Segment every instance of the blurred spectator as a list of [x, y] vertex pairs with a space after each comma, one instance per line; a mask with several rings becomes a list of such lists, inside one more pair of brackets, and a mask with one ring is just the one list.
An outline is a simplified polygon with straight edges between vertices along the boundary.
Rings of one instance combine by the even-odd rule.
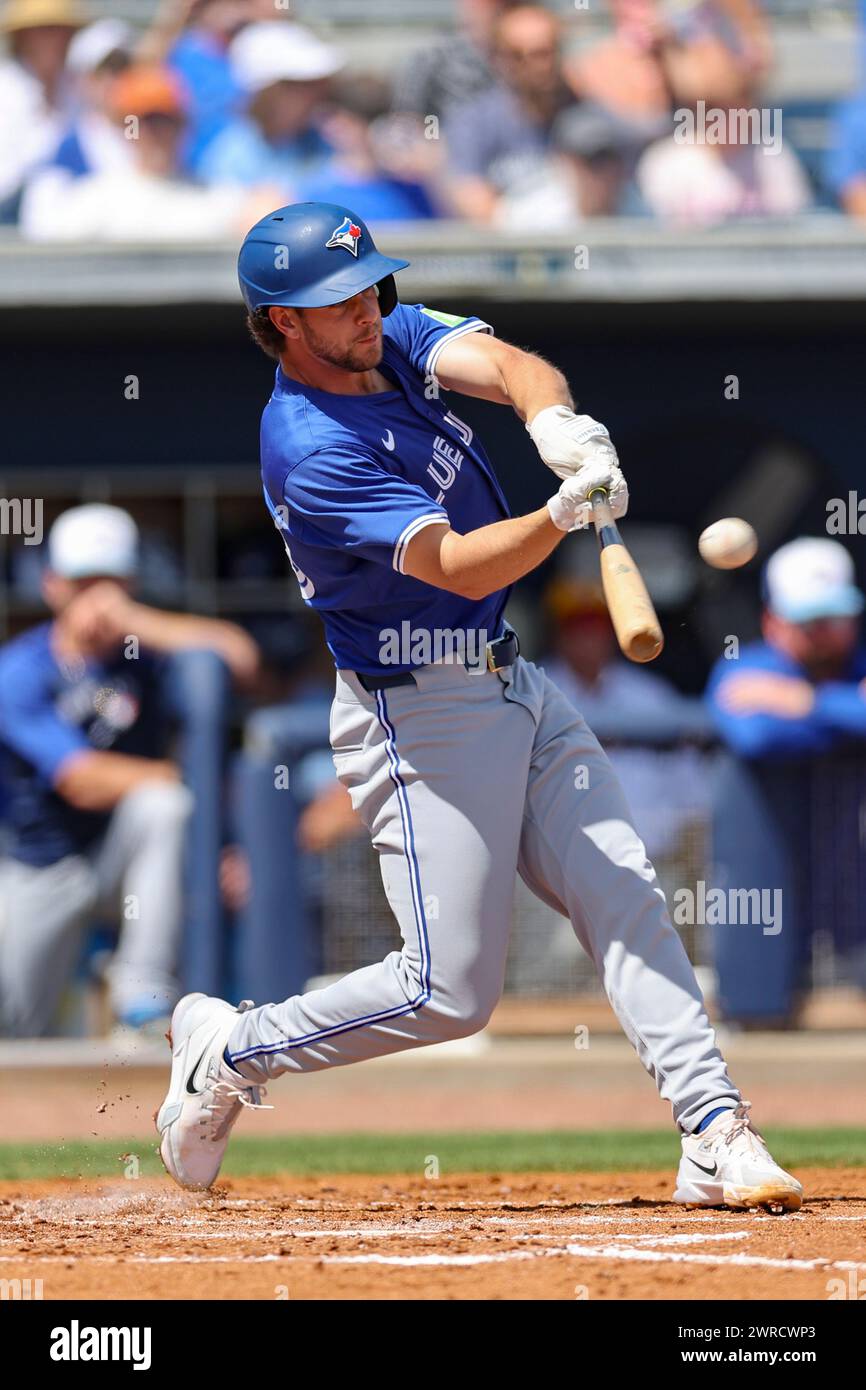
[[[737, 105], [741, 100], [747, 79], [763, 66], [764, 58], [759, 58], [761, 26], [759, 13], [752, 14], [751, 0], [728, 0], [725, 5], [708, 0], [675, 10], [656, 0], [608, 0], [614, 24], [612, 35], [587, 49], [574, 64], [573, 73], [581, 93], [646, 128], [651, 136], [670, 124], [670, 115], [675, 107], [693, 105], [699, 98], [711, 106]], [[747, 67], [742, 52], [747, 44], [754, 61]]]
[[620, 658], [601, 587], [583, 580], [559, 578], [552, 581], [545, 593], [545, 608], [553, 624], [551, 654], [540, 662], [558, 687], [601, 738], [623, 786], [638, 829], [651, 857], [659, 858], [672, 852], [685, 825], [709, 809], [699, 754], [687, 747], [669, 747], [679, 741], [688, 701], [660, 675]]
[[855, 884], [862, 852], [860, 795], [851, 800], [842, 790], [844, 762], [855, 748], [866, 749], [866, 649], [859, 645], [859, 619], [865, 599], [854, 583], [854, 564], [842, 544], [831, 539], [806, 537], [784, 546], [770, 558], [766, 568], [763, 640], [719, 660], [711, 675], [707, 694], [720, 735], [734, 756], [717, 792], [715, 843], [717, 875], [725, 888], [762, 889], [779, 896], [781, 908], [772, 932], [716, 927], [714, 934], [721, 1006], [726, 1017], [752, 1026], [790, 1022], [804, 981], [813, 932], [824, 929], [860, 962], [861, 985], [866, 981], [862, 956], [866, 938], [866, 912], [858, 891], [849, 892], [842, 914], [814, 915], [821, 896], [813, 888], [825, 865], [831, 866], [831, 878]]
[[77, 176], [99, 171], [126, 168], [130, 160], [129, 143], [124, 140], [113, 110], [112, 91], [117, 77], [132, 65], [133, 34], [129, 26], [119, 20], [107, 18], [97, 21], [78, 32], [70, 45], [67, 62], [68, 70], [75, 83], [76, 110], [74, 119], [51, 158], [50, 167]]
[[557, 118], [551, 130], [549, 153], [539, 157], [520, 179], [509, 184], [497, 200], [493, 217], [494, 224], [514, 232], [531, 232], [541, 228], [549, 232], [571, 232], [577, 219], [641, 210], [635, 206], [632, 175], [642, 143], [633, 126], [616, 114], [589, 102], [569, 105]]
[[394, 112], [414, 113], [422, 119], [429, 116], [444, 117], [454, 103], [464, 103], [492, 87], [496, 80], [492, 67], [490, 51], [495, 23], [504, 10], [515, 7], [515, 0], [457, 0], [457, 30], [413, 53], [397, 76], [394, 84], [392, 104]]
[[167, 63], [181, 78], [189, 94], [189, 127], [185, 151], [186, 166], [196, 172], [200, 157], [211, 141], [241, 108], [244, 94], [237, 84], [229, 56], [229, 44], [246, 23], [275, 18], [275, 0], [164, 0], [142, 46], [140, 57], [152, 63]]
[[720, 658], [711, 676], [709, 694], [722, 737], [739, 755], [750, 758], [783, 757], [827, 751], [846, 738], [866, 738], [866, 652], [858, 648], [859, 618], [865, 601], [854, 583], [854, 564], [842, 544], [829, 538], [806, 538], [787, 544], [769, 560], [766, 572], [766, 606], [763, 619], [763, 641], [744, 647], [736, 661]]
[[826, 183], [844, 211], [857, 218], [866, 218], [866, 3], [862, 0], [858, 7], [859, 68], [860, 74], [858, 89], [852, 97], [839, 105], [835, 113], [824, 168]]
[[495, 218], [498, 199], [509, 190], [520, 189], [532, 175], [538, 160], [550, 150], [552, 129], [559, 114], [576, 99], [564, 75], [561, 47], [561, 26], [555, 15], [540, 6], [522, 5], [507, 9], [494, 23], [492, 48], [497, 84], [473, 99], [451, 107], [443, 126], [451, 178], [451, 195], [457, 213], [477, 222], [488, 222]]
[[38, 240], [191, 240], [200, 242], [235, 234], [255, 221], [260, 209], [239, 199], [235, 187], [205, 188], [180, 175], [180, 150], [185, 128], [184, 94], [178, 78], [169, 69], [135, 66], [116, 79], [111, 98], [114, 117], [122, 126], [132, 155], [125, 169], [104, 169], [71, 181], [37, 177], [26, 192], [21, 206], [21, 227], [24, 234]]
[[189, 96], [188, 119], [185, 160], [189, 169], [196, 170], [201, 156], [209, 143], [226, 125], [240, 107], [243, 95], [235, 80], [228, 54], [230, 43], [250, 16], [250, 5], [243, 0], [169, 0], [160, 13], [146, 42], [145, 55], [150, 61], [167, 64], [179, 75]]
[[294, 200], [303, 181], [322, 174], [330, 165], [336, 152], [322, 130], [321, 106], [328, 89], [328, 81], [343, 65], [342, 54], [300, 25], [277, 21], [247, 26], [231, 44], [230, 55], [237, 81], [249, 96], [247, 114], [235, 118], [209, 145], [199, 164], [200, 175], [211, 183], [230, 183], [250, 187], [270, 185], [279, 191], [278, 202]]
[[862, 92], [838, 108], [835, 116], [825, 164], [826, 181], [844, 211], [857, 218], [866, 218], [866, 92]]
[[740, 216], [792, 216], [807, 209], [813, 200], [809, 180], [793, 148], [783, 140], [781, 117], [766, 109], [745, 105], [736, 108], [711, 110], [706, 128], [701, 131], [701, 109], [695, 112], [695, 136], [682, 137], [682, 130], [650, 146], [640, 158], [636, 174], [639, 190], [649, 210], [657, 216], [684, 224], [705, 224]]
[[71, 180], [92, 173], [111, 173], [128, 170], [132, 162], [131, 143], [125, 139], [113, 109], [112, 94], [117, 76], [131, 65], [132, 31], [119, 20], [102, 19], [78, 31], [69, 48], [67, 67], [75, 86], [75, 115], [50, 159], [28, 178], [26, 197], [29, 207], [40, 206], [56, 207], [65, 194]]
[[65, 65], [69, 48], [75, 32], [87, 22], [87, 16], [76, 0], [8, 0], [0, 16], [0, 29], [8, 44], [9, 56], [0, 63], [0, 221], [16, 221], [17, 203], [25, 178], [37, 165], [52, 154], [72, 116], [72, 91]]
[[[322, 131], [334, 150], [334, 157], [323, 173], [302, 181], [300, 186], [304, 199], [353, 206], [368, 221], [414, 220], [435, 217], [436, 209], [424, 182], [404, 175], [400, 159], [393, 160], [388, 116], [390, 93], [387, 83], [375, 77], [356, 74], [336, 87], [333, 93], [333, 103], [323, 115]], [[436, 178], [430, 178], [431, 186], [435, 187]], [[443, 207], [446, 200], [443, 193], [441, 199]]]
[[50, 531], [43, 593], [54, 618], [6, 644], [0, 655], [0, 736], [5, 756], [10, 857], [0, 872], [0, 1009], [7, 1032], [24, 1037], [46, 1032], [80, 953], [82, 933], [98, 911], [110, 913], [119, 927], [119, 943], [109, 971], [110, 1000], [117, 1019], [135, 1028], [168, 1015], [177, 993], [176, 974], [183, 918], [182, 857], [193, 800], [171, 755], [170, 658], [200, 650], [214, 653], [238, 682], [251, 681], [259, 661], [254, 643], [233, 624], [145, 607], [130, 596], [137, 566], [138, 530], [129, 514], [113, 506], [87, 505], [62, 513]]

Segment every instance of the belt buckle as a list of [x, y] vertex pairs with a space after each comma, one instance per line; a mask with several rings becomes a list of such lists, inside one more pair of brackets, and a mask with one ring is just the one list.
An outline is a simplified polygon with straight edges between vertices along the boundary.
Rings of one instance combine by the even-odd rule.
[[486, 654], [487, 662], [487, 667], [490, 672], [496, 673], [512, 663], [508, 662], [498, 665], [494, 654], [494, 649], [499, 647], [504, 643], [508, 642], [513, 644], [515, 649], [514, 655], [519, 655], [519, 643], [516, 632], [510, 630], [501, 637], [487, 644]]

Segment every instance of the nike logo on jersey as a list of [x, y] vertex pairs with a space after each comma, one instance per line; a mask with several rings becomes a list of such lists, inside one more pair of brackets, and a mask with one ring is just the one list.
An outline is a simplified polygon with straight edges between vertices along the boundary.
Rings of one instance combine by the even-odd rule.
[[382, 442], [388, 451], [394, 451], [396, 444], [395, 438], [392, 431], [388, 429], [382, 438]]
[[715, 1176], [717, 1172], [717, 1165], [714, 1163], [712, 1167], [706, 1167], [693, 1158], [691, 1158], [691, 1162], [701, 1171], [710, 1176]]

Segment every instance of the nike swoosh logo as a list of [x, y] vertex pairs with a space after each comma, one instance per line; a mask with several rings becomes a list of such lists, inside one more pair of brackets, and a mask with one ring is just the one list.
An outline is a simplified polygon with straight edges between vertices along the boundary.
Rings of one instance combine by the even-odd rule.
[[397, 445], [392, 431], [389, 429], [382, 438], [382, 442], [389, 451], [393, 451]]
[[188, 1094], [193, 1095], [199, 1094], [201, 1089], [194, 1084], [195, 1077], [198, 1070], [209, 1049], [206, 1047], [193, 1067], [189, 1072], [186, 1084], [186, 1090]]
[[693, 1158], [691, 1158], [691, 1162], [701, 1171], [710, 1176], [715, 1176], [717, 1172], [717, 1165], [715, 1164], [710, 1168], [699, 1163]]

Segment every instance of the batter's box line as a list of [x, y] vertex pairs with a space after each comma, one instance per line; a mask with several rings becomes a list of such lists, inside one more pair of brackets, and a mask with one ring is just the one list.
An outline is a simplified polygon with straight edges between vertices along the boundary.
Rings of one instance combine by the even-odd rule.
[[783, 1259], [742, 1254], [719, 1255], [627, 1249], [620, 1246], [585, 1246], [569, 1244], [563, 1247], [533, 1251], [525, 1250], [471, 1254], [388, 1255], [373, 1253], [366, 1254], [285, 1256], [279, 1254], [224, 1256], [175, 1255], [118, 1257], [114, 1256], [53, 1256], [29, 1254], [21, 1257], [29, 1262], [46, 1264], [153, 1265], [185, 1264], [192, 1265], [231, 1264], [248, 1265], [273, 1263], [290, 1264], [328, 1264], [343, 1265], [366, 1264], [402, 1267], [457, 1267], [551, 1258], [573, 1257], [587, 1260], [693, 1264], [707, 1266], [734, 1266], [804, 1271], [823, 1270], [866, 1271], [866, 1264], [852, 1261], [817, 1258], [809, 1260]]

